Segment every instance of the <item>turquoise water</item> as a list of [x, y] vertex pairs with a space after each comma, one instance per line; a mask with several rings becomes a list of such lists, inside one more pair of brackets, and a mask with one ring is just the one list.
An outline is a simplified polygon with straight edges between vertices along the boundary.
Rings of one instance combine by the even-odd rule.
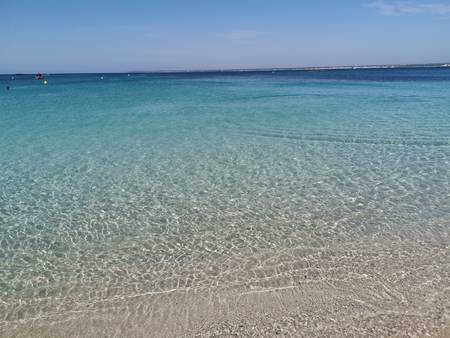
[[[47, 87], [30, 76], [0, 76], [0, 311], [5, 322], [40, 317], [86, 307], [109, 299], [182, 288], [209, 288], [245, 282], [250, 277], [243, 271], [236, 273], [221, 264], [232, 257], [248, 257], [299, 246], [319, 246], [324, 241], [350, 241], [366, 236], [403, 236], [420, 239], [422, 235], [448, 229], [450, 214], [450, 69], [393, 69], [313, 72], [296, 71], [262, 72], [161, 74], [115, 74], [92, 75], [50, 75]], [[219, 269], [215, 274], [207, 272], [213, 267]]]

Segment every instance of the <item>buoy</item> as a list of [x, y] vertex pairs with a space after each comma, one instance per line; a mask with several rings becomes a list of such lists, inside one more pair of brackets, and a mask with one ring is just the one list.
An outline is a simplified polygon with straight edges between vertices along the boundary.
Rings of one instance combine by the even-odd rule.
[[48, 83], [47, 79], [46, 81], [45, 79], [43, 82], [44, 85], [47, 85]]

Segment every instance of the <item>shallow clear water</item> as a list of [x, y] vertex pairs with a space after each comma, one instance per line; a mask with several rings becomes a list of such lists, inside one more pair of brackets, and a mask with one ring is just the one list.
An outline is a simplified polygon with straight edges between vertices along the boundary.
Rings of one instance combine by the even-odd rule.
[[323, 241], [350, 241], [366, 236], [410, 236], [416, 238], [449, 226], [450, 213], [450, 69], [395, 69], [312, 72], [297, 71], [228, 73], [130, 74], [82, 75], [50, 75], [47, 87], [30, 76], [0, 76], [0, 294], [3, 317], [6, 321], [43, 316], [50, 312], [69, 310], [98, 301], [148, 292], [162, 292], [176, 288], [207, 288], [243, 283], [249, 280], [248, 274], [223, 265], [231, 257], [251, 257], [288, 248], [318, 246]]

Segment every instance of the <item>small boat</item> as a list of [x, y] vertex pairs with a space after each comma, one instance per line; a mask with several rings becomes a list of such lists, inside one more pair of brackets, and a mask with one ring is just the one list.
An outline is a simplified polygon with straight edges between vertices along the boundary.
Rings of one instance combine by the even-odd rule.
[[40, 73], [36, 74], [35, 78], [38, 80], [43, 80], [44, 79], [44, 75]]

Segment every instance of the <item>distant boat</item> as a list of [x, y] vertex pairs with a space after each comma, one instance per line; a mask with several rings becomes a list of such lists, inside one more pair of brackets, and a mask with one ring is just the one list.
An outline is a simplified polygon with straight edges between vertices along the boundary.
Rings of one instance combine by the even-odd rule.
[[43, 80], [44, 79], [44, 75], [40, 73], [36, 74], [35, 78], [38, 80]]

